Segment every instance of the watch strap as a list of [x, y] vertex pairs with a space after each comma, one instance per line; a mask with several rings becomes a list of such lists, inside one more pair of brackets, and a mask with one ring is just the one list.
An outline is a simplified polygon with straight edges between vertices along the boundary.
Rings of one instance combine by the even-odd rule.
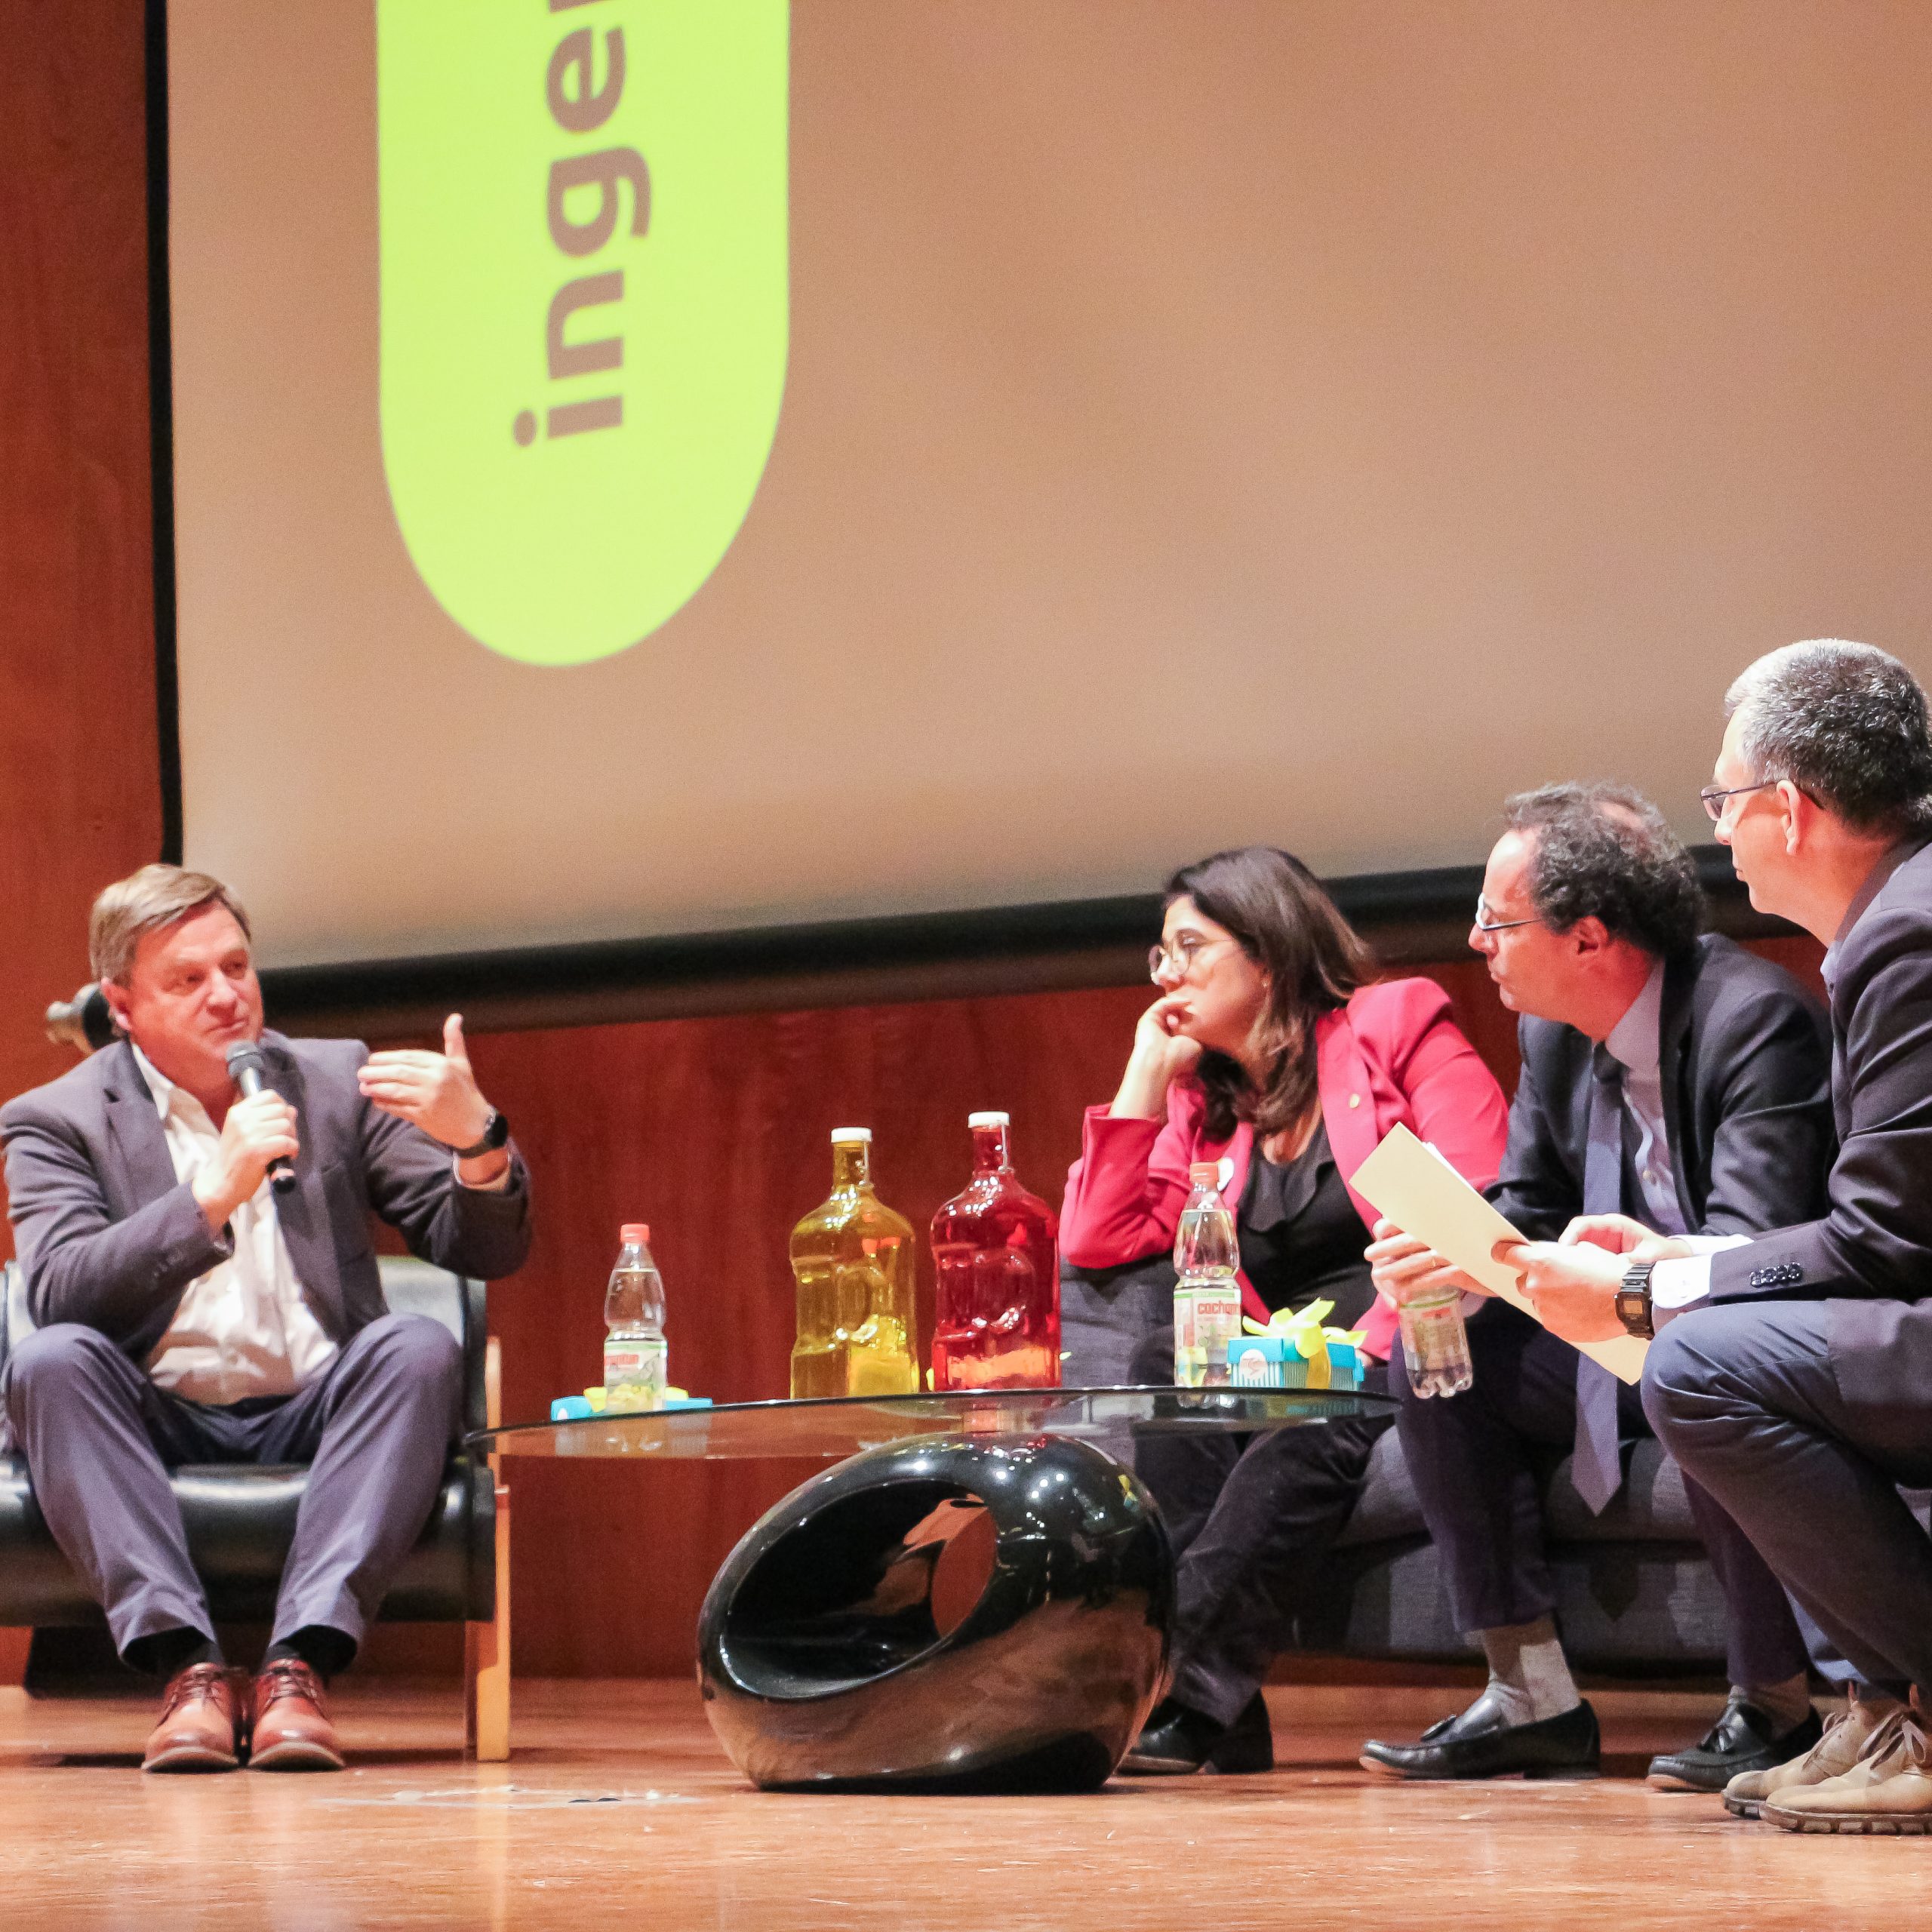
[[473, 1145], [453, 1149], [457, 1159], [475, 1158], [500, 1149], [507, 1143], [510, 1132], [506, 1117], [500, 1111], [492, 1108], [482, 1136]]
[[1646, 1261], [1632, 1264], [1626, 1271], [1615, 1297], [1616, 1310], [1627, 1332], [1646, 1340], [1654, 1337], [1654, 1312], [1650, 1282], [1655, 1263]]

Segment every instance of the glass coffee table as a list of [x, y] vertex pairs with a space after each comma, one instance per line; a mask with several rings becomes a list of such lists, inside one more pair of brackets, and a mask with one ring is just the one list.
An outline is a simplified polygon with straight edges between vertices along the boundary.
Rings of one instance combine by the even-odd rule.
[[477, 1453], [522, 1456], [652, 1457], [670, 1460], [842, 1457], [921, 1436], [1045, 1435], [1100, 1443], [1160, 1435], [1242, 1432], [1393, 1413], [1393, 1399], [1364, 1392], [1232, 1387], [1121, 1387], [1011, 1389], [752, 1401], [508, 1426], [471, 1436], [468, 1446]]
[[[675, 1460], [804, 1457], [842, 1459], [786, 1496], [748, 1531], [712, 1581], [699, 1620], [699, 1681], [707, 1714], [729, 1756], [761, 1788], [795, 1790], [1075, 1791], [1095, 1789], [1112, 1775], [1161, 1692], [1167, 1670], [1174, 1595], [1174, 1559], [1155, 1502], [1129, 1466], [1136, 1444], [1172, 1436], [1247, 1434], [1392, 1414], [1392, 1398], [1350, 1390], [1132, 1386], [984, 1391], [740, 1403], [512, 1426], [472, 1435], [467, 1446], [485, 1455]], [[951, 1628], [940, 1629], [931, 1598], [940, 1558], [956, 1537], [983, 1520], [992, 1529], [992, 1567], [976, 1601]]]

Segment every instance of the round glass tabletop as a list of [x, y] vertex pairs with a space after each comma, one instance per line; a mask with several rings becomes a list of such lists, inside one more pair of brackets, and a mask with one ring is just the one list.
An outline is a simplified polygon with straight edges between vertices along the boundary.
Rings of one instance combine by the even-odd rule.
[[466, 1445], [478, 1453], [522, 1456], [720, 1459], [845, 1457], [890, 1442], [927, 1435], [1065, 1436], [1116, 1442], [1164, 1435], [1265, 1431], [1392, 1414], [1394, 1398], [1364, 1392], [1247, 1387], [1138, 1387], [1013, 1389], [739, 1403], [510, 1426], [470, 1435]]

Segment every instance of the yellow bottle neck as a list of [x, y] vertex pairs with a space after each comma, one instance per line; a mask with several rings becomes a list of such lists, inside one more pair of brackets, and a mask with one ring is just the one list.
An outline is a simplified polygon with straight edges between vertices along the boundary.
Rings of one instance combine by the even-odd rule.
[[869, 1159], [869, 1143], [862, 1142], [850, 1143], [835, 1142], [832, 1149], [833, 1183], [835, 1191], [870, 1190]]

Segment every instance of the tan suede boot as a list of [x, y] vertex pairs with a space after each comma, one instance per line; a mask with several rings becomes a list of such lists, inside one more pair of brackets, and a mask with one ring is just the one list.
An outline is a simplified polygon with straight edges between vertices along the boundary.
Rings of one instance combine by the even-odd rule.
[[1932, 1832], [1932, 1745], [1915, 1711], [1900, 1708], [1870, 1737], [1864, 1752], [1850, 1770], [1820, 1783], [1785, 1790], [1764, 1801], [1761, 1815], [1764, 1820], [1793, 1831], [1891, 1835], [1924, 1835]]
[[1880, 1701], [1853, 1701], [1827, 1721], [1821, 1739], [1804, 1755], [1766, 1770], [1740, 1774], [1730, 1781], [1723, 1794], [1725, 1807], [1734, 1815], [1756, 1819], [1764, 1801], [1783, 1790], [1814, 1785], [1850, 1770], [1860, 1758], [1875, 1731], [1903, 1706], [1893, 1700]]

